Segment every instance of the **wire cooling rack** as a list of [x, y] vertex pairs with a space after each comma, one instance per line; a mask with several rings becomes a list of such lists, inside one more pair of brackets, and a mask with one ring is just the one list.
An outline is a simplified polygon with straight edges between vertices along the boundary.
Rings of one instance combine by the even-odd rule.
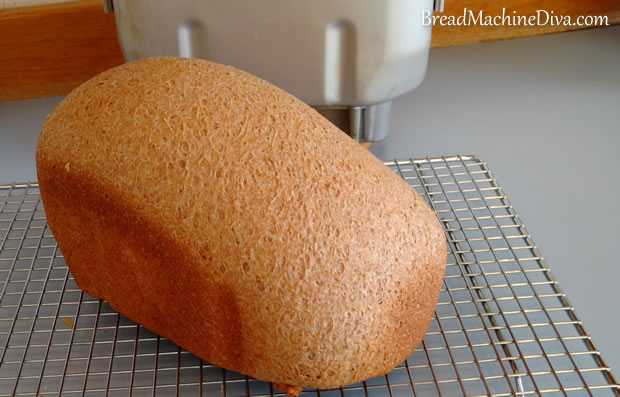
[[[386, 376], [334, 390], [306, 390], [303, 394], [329, 397], [396, 396], [484, 396], [531, 395], [620, 396], [619, 387], [505, 196], [483, 161], [471, 156], [398, 161], [386, 163], [428, 200], [443, 224], [450, 248], [445, 279], [433, 320], [423, 342], [409, 358]], [[107, 303], [88, 296], [77, 287], [47, 226], [37, 183], [0, 185], [0, 396], [143, 395], [270, 396], [283, 394], [267, 383], [210, 365], [115, 312]]]

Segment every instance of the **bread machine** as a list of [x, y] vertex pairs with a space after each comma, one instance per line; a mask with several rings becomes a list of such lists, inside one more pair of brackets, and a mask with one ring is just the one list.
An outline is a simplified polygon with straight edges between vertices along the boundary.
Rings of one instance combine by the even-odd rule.
[[174, 1], [156, 0], [104, 0], [105, 12], [114, 12], [121, 49], [127, 61], [156, 56], [175, 56], [203, 58], [234, 66], [265, 79], [291, 93], [312, 106], [357, 141], [380, 141], [388, 135], [392, 99], [416, 88], [424, 78], [430, 46], [431, 26], [423, 24], [423, 13], [443, 10], [443, 1], [423, 0], [221, 0], [205, 1], [183, 0]]

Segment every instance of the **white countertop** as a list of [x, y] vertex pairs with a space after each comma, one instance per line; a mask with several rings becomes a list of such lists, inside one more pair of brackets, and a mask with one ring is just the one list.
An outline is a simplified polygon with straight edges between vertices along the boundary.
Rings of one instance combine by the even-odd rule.
[[[395, 101], [391, 134], [386, 140], [373, 146], [372, 152], [384, 159], [460, 154], [476, 154], [486, 160], [534, 239], [605, 359], [616, 375], [620, 377], [620, 287], [620, 257], [616, 253], [620, 232], [620, 212], [616, 206], [620, 195], [620, 178], [616, 173], [620, 168], [620, 27], [615, 27], [458, 47], [432, 50], [427, 78], [417, 90]], [[0, 104], [0, 183], [35, 180], [34, 151], [39, 130], [46, 116], [62, 98], [49, 98], [38, 100]]]

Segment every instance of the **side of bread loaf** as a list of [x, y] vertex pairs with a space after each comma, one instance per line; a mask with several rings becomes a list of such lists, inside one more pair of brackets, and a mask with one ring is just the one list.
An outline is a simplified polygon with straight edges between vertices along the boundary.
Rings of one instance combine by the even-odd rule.
[[378, 160], [308, 106], [273, 85], [241, 71], [206, 61], [174, 58], [153, 58], [120, 66], [96, 76], [71, 93], [48, 118], [42, 130], [37, 149], [37, 173], [49, 225], [79, 286], [88, 294], [105, 299], [121, 313], [216, 365], [285, 385], [326, 388], [345, 385], [388, 372], [410, 354], [423, 338], [437, 300], [446, 262], [445, 237], [435, 215], [414, 190]]

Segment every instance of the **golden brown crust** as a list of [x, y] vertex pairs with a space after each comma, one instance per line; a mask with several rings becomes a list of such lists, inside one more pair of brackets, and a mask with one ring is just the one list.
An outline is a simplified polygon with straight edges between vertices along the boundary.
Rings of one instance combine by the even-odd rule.
[[302, 387], [297, 386], [293, 386], [285, 384], [276, 383], [276, 384], [272, 385], [277, 389], [286, 392], [287, 396], [294, 397], [295, 397], [299, 396], [302, 391]]
[[90, 294], [107, 300], [115, 309], [212, 363], [286, 386], [325, 388], [345, 385], [388, 372], [415, 349], [427, 329], [439, 292], [446, 259], [445, 237], [434, 213], [405, 182], [308, 106], [268, 83], [236, 69], [204, 61], [173, 58], [154, 58], [127, 64], [98, 75], [70, 94], [46, 120], [37, 149], [37, 172], [48, 221], [78, 285]]

